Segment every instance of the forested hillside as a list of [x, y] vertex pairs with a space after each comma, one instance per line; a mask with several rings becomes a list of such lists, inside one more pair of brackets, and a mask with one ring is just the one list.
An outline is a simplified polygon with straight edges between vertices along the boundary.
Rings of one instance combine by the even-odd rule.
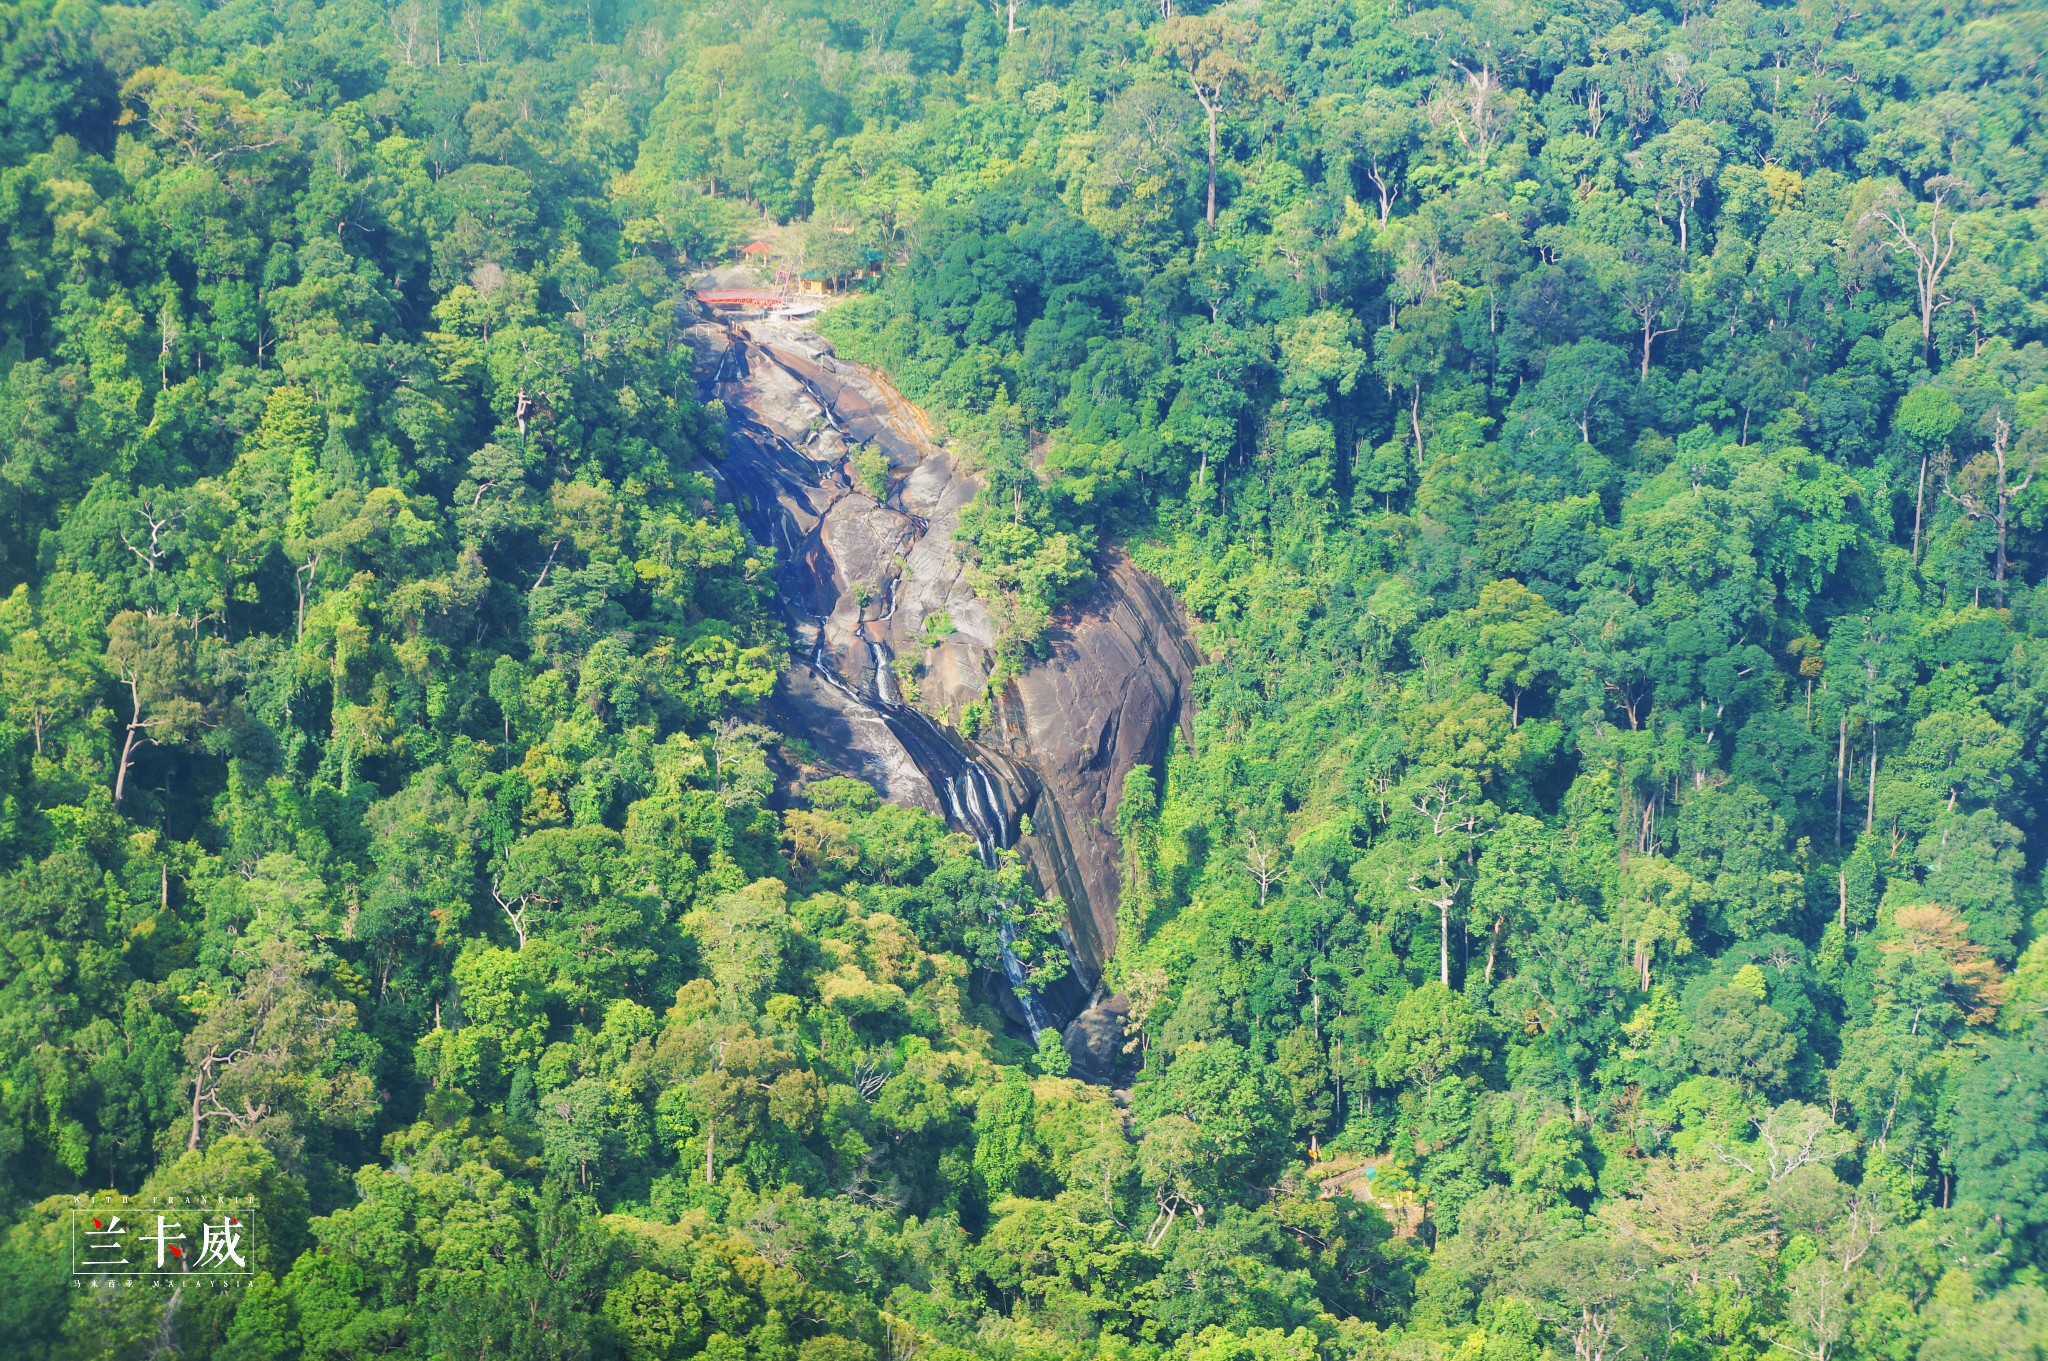
[[[969, 0], [402, 0], [17, 0], [0, 6], [0, 1345], [7, 1357], [1404, 1361], [1666, 1358], [1945, 1361], [2048, 1356], [2048, 950], [2041, 884], [2048, 747], [2048, 14], [2030, 0], [1410, 5]], [[1181, 595], [1205, 647], [1192, 737], [1123, 787], [1121, 931], [1105, 982], [1129, 999], [1130, 1093], [1082, 1083], [998, 1016], [998, 943], [1034, 895], [965, 836], [846, 779], [789, 786], [762, 706], [789, 661], [772, 564], [716, 492], [722, 412], [696, 399], [687, 281], [766, 230], [795, 270], [857, 282], [820, 329], [924, 406], [985, 483], [959, 539], [1006, 632], [992, 692], [1033, 663], [1104, 549], [1121, 547]], [[261, 1205], [246, 1289], [79, 1288], [67, 1207], [103, 1190]]]

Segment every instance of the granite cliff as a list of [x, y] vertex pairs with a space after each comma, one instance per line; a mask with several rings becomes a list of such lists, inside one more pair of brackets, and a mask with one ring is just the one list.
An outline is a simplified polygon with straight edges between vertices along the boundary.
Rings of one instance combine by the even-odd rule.
[[[1045, 1000], [1063, 1024], [1087, 1005], [1114, 944], [1121, 856], [1113, 830], [1115, 807], [1126, 773], [1139, 763], [1161, 768], [1175, 726], [1186, 722], [1190, 672], [1198, 660], [1185, 617], [1167, 589], [1115, 552], [1104, 556], [1092, 592], [1052, 621], [1045, 655], [993, 698], [992, 716], [971, 739], [960, 733], [961, 711], [984, 694], [994, 660], [995, 628], [953, 547], [953, 528], [978, 485], [931, 433], [921, 414], [875, 374], [835, 358], [820, 337], [801, 324], [761, 320], [695, 327], [704, 393], [724, 404], [729, 452], [718, 472], [754, 536], [778, 549], [780, 592], [796, 658], [774, 700], [777, 723], [808, 746], [817, 764], [869, 781], [888, 799], [925, 808], [972, 829], [992, 813], [998, 836], [1031, 819], [1021, 846], [1044, 888], [1064, 901], [1080, 984]], [[910, 659], [916, 696], [905, 693], [897, 658]], [[978, 798], [1001, 806], [977, 811]]]

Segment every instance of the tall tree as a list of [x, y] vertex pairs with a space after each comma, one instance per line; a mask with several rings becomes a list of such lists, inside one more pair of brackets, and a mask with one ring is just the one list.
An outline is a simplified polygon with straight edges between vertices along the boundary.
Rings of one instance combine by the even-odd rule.
[[1176, 16], [1167, 20], [1159, 29], [1159, 47], [1179, 64], [1206, 118], [1208, 175], [1205, 220], [1212, 229], [1215, 225], [1219, 118], [1226, 112], [1275, 88], [1269, 78], [1248, 63], [1260, 34], [1255, 20], [1238, 16], [1226, 9], [1199, 16]]

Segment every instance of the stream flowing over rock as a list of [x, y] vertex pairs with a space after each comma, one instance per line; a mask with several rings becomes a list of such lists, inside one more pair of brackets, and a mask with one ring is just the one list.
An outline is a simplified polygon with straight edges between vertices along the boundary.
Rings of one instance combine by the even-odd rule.
[[[1042, 1001], [1062, 1025], [1086, 1008], [1115, 941], [1121, 853], [1114, 832], [1115, 808], [1127, 771], [1142, 763], [1162, 771], [1173, 729], [1186, 722], [1191, 670], [1198, 662], [1185, 617], [1168, 589], [1115, 552], [1104, 555], [1091, 593], [1053, 620], [1047, 653], [993, 700], [991, 717], [971, 741], [959, 731], [962, 710], [983, 696], [994, 661], [995, 628], [953, 547], [953, 528], [979, 486], [931, 436], [922, 415], [875, 374], [835, 358], [817, 333], [800, 324], [761, 320], [693, 327], [703, 393], [724, 403], [728, 430], [728, 456], [716, 471], [752, 535], [778, 552], [779, 590], [795, 660], [771, 703], [780, 728], [810, 746], [818, 765], [868, 781], [889, 801], [926, 808], [986, 841], [1005, 846], [1028, 814], [1033, 832], [1019, 843], [1043, 888], [1063, 900], [1077, 978]], [[1097, 1005], [1086, 1027], [1079, 1065], [1101, 1070], [1102, 1030], [1119, 1012]], [[856, 472], [856, 454], [873, 470], [877, 453], [887, 462], [886, 495], [878, 501]], [[915, 662], [916, 698], [908, 700], [894, 664], [899, 657]], [[1042, 1018], [1019, 1014], [1037, 1032]]]

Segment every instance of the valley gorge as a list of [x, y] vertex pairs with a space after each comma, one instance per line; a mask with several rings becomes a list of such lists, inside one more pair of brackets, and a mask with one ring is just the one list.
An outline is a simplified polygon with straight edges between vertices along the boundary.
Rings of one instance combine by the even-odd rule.
[[[924, 417], [875, 373], [841, 360], [808, 325], [779, 320], [704, 321], [691, 329], [702, 395], [723, 408], [728, 453], [714, 472], [753, 538], [776, 552], [776, 594], [789, 634], [791, 662], [769, 705], [774, 726], [802, 743], [817, 768], [862, 779], [888, 801], [923, 808], [974, 836], [985, 858], [1015, 842], [1042, 890], [1063, 904], [1072, 973], [1037, 998], [1027, 989], [992, 989], [1012, 1019], [1032, 1031], [1061, 1026], [1080, 1072], [1107, 1079], [1119, 1060], [1119, 1001], [1102, 996], [1101, 971], [1115, 947], [1122, 855], [1114, 831], [1117, 802], [1127, 773], [1141, 764], [1161, 773], [1175, 729], [1189, 721], [1189, 683], [1199, 657], [1181, 608], [1166, 588], [1114, 550], [1101, 556], [1096, 584], [1076, 605], [1055, 616], [1037, 658], [998, 693], [987, 694], [997, 643], [996, 624], [954, 547], [953, 528], [980, 484], [930, 432]], [[986, 717], [969, 737], [961, 719], [986, 694]]]

